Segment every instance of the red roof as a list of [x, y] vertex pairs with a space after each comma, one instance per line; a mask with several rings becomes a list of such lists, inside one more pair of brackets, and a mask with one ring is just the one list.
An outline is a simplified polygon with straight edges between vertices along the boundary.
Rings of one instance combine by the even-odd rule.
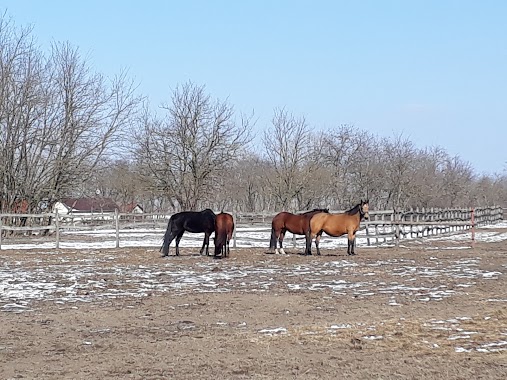
[[80, 212], [110, 212], [114, 211], [119, 208], [113, 200], [109, 198], [67, 198], [60, 201], [70, 209]]
[[122, 211], [128, 213], [132, 212], [136, 207], [139, 207], [142, 212], [143, 210], [143, 209], [138, 203], [134, 202], [130, 203], [129, 203], [122, 206]]

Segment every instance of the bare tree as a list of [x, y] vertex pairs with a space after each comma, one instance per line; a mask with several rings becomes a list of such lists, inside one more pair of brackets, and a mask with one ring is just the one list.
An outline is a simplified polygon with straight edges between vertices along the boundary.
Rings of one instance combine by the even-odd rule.
[[445, 203], [446, 207], [456, 207], [460, 205], [469, 205], [472, 203], [471, 192], [471, 188], [474, 178], [473, 171], [469, 163], [464, 161], [458, 156], [448, 157], [443, 168], [443, 175], [444, 183], [441, 190], [441, 196]]
[[118, 75], [109, 83], [101, 75], [90, 72], [85, 62], [81, 60], [77, 50], [66, 44], [60, 44], [53, 47], [51, 63], [54, 69], [53, 88], [53, 100], [49, 109], [47, 122], [50, 127], [48, 135], [48, 150], [47, 155], [51, 161], [44, 179], [48, 182], [49, 198], [54, 199], [55, 195], [69, 191], [76, 183], [85, 182], [94, 174], [94, 170], [101, 161], [114, 152], [115, 145], [124, 133], [137, 109], [140, 98], [134, 94], [135, 88], [134, 84], [126, 78], [125, 73]]
[[379, 163], [379, 145], [374, 136], [351, 125], [343, 125], [329, 131], [324, 137], [323, 152], [322, 156], [324, 164], [330, 172], [329, 193], [329, 203], [332, 208], [343, 209], [349, 207], [352, 203], [356, 203], [362, 198], [378, 196], [380, 187], [378, 173], [380, 168]]
[[271, 169], [270, 165], [259, 157], [255, 152], [250, 152], [247, 157], [238, 161], [233, 168], [225, 173], [219, 178], [221, 182], [220, 187], [223, 190], [216, 193], [216, 202], [218, 202], [217, 209], [223, 209], [252, 212], [263, 210], [265, 207], [269, 207], [268, 203], [265, 197], [267, 193], [266, 190], [267, 184], [266, 175]]
[[318, 156], [317, 152], [320, 147], [318, 140], [313, 138], [310, 132], [309, 127], [304, 117], [296, 117], [284, 109], [275, 109], [272, 121], [272, 127], [265, 131], [263, 138], [264, 149], [268, 162], [273, 166], [273, 172], [268, 176], [268, 181], [279, 206], [284, 210], [306, 208], [316, 202], [315, 195], [311, 190], [311, 178], [317, 176], [319, 171]]
[[241, 117], [236, 121], [233, 107], [226, 102], [212, 99], [205, 91], [204, 87], [189, 82], [176, 88], [172, 96], [171, 103], [162, 107], [168, 112], [165, 120], [157, 119], [146, 110], [139, 129], [135, 134], [135, 156], [144, 169], [145, 175], [151, 179], [158, 190], [165, 193], [175, 209], [194, 210], [205, 201], [209, 201], [220, 183], [219, 179], [226, 171], [234, 166], [234, 162], [240, 158], [242, 153], [251, 139], [252, 117]]
[[34, 134], [29, 131], [37, 114], [36, 110], [38, 101], [37, 92], [41, 84], [42, 58], [30, 36], [31, 28], [17, 28], [9, 21], [0, 15], [0, 193], [1, 211], [11, 211], [17, 202], [23, 200], [25, 190], [22, 186], [23, 180], [26, 175], [28, 158], [26, 153]]
[[413, 143], [407, 138], [400, 134], [395, 136], [393, 140], [383, 139], [383, 151], [381, 152], [384, 163], [384, 183], [386, 194], [384, 205], [387, 207], [392, 207], [400, 209], [406, 206], [407, 200], [411, 190], [413, 171], [415, 164], [416, 150]]
[[433, 207], [438, 207], [442, 204], [441, 195], [441, 191], [443, 184], [443, 166], [447, 158], [447, 154], [443, 148], [436, 146], [417, 151], [414, 163], [414, 174], [412, 177], [411, 192], [408, 199], [405, 203], [413, 207], [422, 207], [426, 208]]

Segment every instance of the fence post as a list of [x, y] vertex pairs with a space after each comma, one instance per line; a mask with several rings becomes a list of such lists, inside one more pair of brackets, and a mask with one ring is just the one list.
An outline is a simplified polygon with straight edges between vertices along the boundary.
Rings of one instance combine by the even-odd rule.
[[59, 216], [58, 209], [56, 209], [55, 212], [55, 221], [56, 239], [56, 249], [59, 249], [60, 237], [60, 233], [59, 228], [60, 230], [59, 220]]
[[236, 224], [238, 220], [237, 214], [234, 214], [233, 219], [235, 222], [235, 227], [233, 231], [233, 240], [234, 238], [233, 246], [234, 250], [237, 246], [237, 242], [236, 235], [237, 226]]
[[115, 212], [114, 216], [115, 220], [116, 240], [116, 248], [119, 248], [119, 216], [118, 209], [115, 208]]
[[475, 211], [474, 207], [472, 207], [471, 212], [471, 221], [472, 231], [471, 230], [472, 245], [475, 241]]
[[0, 249], [1, 251], [2, 239], [2, 215], [0, 215]]
[[367, 239], [367, 246], [368, 246], [372, 245], [370, 243], [369, 231], [368, 226], [368, 222], [365, 222], [365, 228]]
[[396, 224], [395, 229], [395, 243], [396, 247], [399, 247], [401, 235], [400, 230], [401, 213], [397, 213], [396, 209], [395, 211], [394, 209], [394, 220]]
[[411, 221], [410, 228], [410, 238], [413, 238], [413, 222], [414, 212], [412, 206], [410, 209], [410, 223]]

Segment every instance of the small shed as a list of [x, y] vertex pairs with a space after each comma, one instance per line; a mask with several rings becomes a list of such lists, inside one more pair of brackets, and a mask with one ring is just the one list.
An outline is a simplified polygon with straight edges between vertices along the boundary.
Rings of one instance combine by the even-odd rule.
[[122, 210], [122, 212], [129, 213], [139, 214], [144, 213], [144, 211], [143, 207], [139, 204], [135, 202], [131, 202], [133, 203], [130, 203], [123, 205]]
[[100, 213], [113, 212], [119, 208], [117, 204], [110, 198], [104, 198], [66, 198], [62, 199], [54, 204], [53, 211], [58, 210], [58, 213], [62, 215], [69, 214], [87, 214]]

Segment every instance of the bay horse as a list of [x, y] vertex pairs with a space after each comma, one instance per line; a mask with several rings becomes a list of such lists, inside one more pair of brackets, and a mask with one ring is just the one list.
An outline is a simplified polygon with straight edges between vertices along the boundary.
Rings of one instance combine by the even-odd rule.
[[203, 244], [200, 250], [201, 255], [206, 247], [206, 255], [209, 255], [209, 237], [215, 230], [215, 223], [216, 215], [211, 209], [206, 209], [200, 212], [192, 211], [187, 211], [176, 213], [170, 217], [165, 235], [163, 244], [160, 250], [162, 251], [162, 257], [169, 256], [169, 247], [174, 238], [176, 241], [176, 256], [179, 256], [179, 243], [185, 231], [192, 233], [205, 233]]
[[279, 250], [277, 247], [277, 239], [279, 243], [281, 253], [285, 254], [282, 244], [286, 231], [288, 231], [294, 234], [302, 235], [306, 235], [309, 228], [310, 219], [316, 214], [321, 213], [328, 213], [329, 209], [316, 209], [299, 214], [293, 214], [289, 212], [279, 212], [272, 220], [272, 228], [270, 244], [270, 250], [275, 250], [275, 254], [279, 254]]
[[215, 252], [214, 254], [216, 258], [219, 254], [223, 257], [227, 257], [230, 253], [230, 248], [229, 244], [234, 230], [234, 224], [233, 215], [226, 213], [222, 212], [216, 215], [215, 226], [215, 238], [214, 236]]
[[306, 236], [306, 254], [311, 256], [311, 247], [312, 239], [315, 238], [315, 243], [317, 251], [317, 255], [320, 255], [319, 242], [323, 232], [334, 237], [338, 237], [348, 233], [348, 246], [347, 251], [348, 255], [355, 255], [354, 249], [355, 245], [356, 233], [359, 229], [360, 223], [363, 218], [367, 220], [369, 217], [369, 200], [362, 201], [358, 204], [348, 211], [338, 214], [327, 214], [323, 213], [315, 214], [311, 219], [309, 223], [310, 227]]

